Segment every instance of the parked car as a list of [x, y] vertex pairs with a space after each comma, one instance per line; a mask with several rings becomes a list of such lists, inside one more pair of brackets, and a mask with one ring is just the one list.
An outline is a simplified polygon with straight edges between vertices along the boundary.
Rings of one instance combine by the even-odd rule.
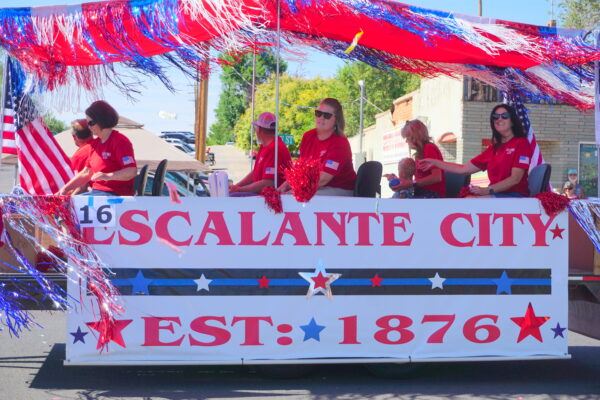
[[160, 136], [161, 138], [166, 139], [178, 139], [182, 141], [183, 142], [190, 144], [194, 144], [195, 142], [195, 137], [193, 133], [192, 132], [180, 131], [163, 131]]
[[181, 141], [178, 139], [163, 139], [166, 141], [170, 144], [187, 154], [193, 157], [195, 157], [195, 147], [193, 144], [189, 144]]
[[[175, 185], [180, 196], [188, 197], [190, 196], [207, 197], [209, 196], [208, 183], [208, 178], [205, 174], [200, 174], [195, 178], [189, 177], [184, 173], [173, 171], [167, 171], [165, 178], [165, 182], [171, 183]], [[146, 185], [144, 192], [144, 195], [151, 196], [155, 176], [154, 172], [149, 172]], [[162, 191], [162, 196], [169, 196], [168, 188], [164, 185]], [[194, 184], [196, 184], [196, 190], [194, 193]]]

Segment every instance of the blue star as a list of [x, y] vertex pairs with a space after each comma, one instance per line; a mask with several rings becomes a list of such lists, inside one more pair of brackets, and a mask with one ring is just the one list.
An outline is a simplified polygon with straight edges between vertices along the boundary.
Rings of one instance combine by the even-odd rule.
[[499, 279], [492, 279], [493, 282], [497, 285], [497, 289], [496, 294], [507, 293], [507, 294], [511, 294], [511, 285], [513, 281], [513, 280], [507, 277], [506, 271], [504, 271]]
[[130, 278], [129, 280], [132, 286], [131, 295], [142, 294], [149, 295], [148, 287], [152, 281], [152, 279], [146, 279], [143, 274], [144, 273], [140, 270], [135, 278]]
[[78, 326], [77, 330], [76, 332], [72, 332], [69, 334], [73, 335], [74, 339], [73, 344], [74, 344], [79, 341], [80, 341], [85, 344], [85, 342], [84, 337], [90, 332], [82, 332], [80, 327]]
[[559, 336], [563, 338], [564, 338], [563, 332], [567, 329], [566, 328], [562, 328], [559, 323], [557, 323], [556, 328], [551, 328], [551, 329], [554, 333], [554, 338], [556, 338]]
[[320, 333], [324, 328], [325, 330], [325, 326], [322, 326], [318, 325], [313, 317], [307, 325], [300, 326], [300, 328], [305, 332], [303, 341], [306, 341], [310, 339], [315, 339], [315, 340], [320, 342]]

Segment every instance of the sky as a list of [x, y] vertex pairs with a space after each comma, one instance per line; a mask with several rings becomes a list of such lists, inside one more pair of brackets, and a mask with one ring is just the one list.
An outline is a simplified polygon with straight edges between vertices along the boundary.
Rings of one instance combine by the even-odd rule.
[[[142, 95], [138, 97], [136, 102], [131, 102], [115, 88], [109, 87], [104, 90], [105, 100], [112, 104], [121, 115], [143, 124], [145, 128], [157, 134], [162, 131], [171, 130], [193, 131], [194, 123], [194, 90], [193, 83], [178, 72], [173, 70], [168, 73], [178, 92], [172, 94], [157, 79], [143, 78]], [[546, 25], [551, 18], [552, 0], [483, 0], [483, 16], [538, 25]], [[331, 77], [344, 62], [334, 57], [310, 49], [298, 49], [306, 54], [303, 61], [288, 60], [288, 72], [294, 75], [309, 78], [320, 76]], [[413, 0], [405, 2], [417, 6], [472, 15], [478, 14], [478, 0]], [[208, 127], [215, 121], [214, 110], [217, 106], [221, 88], [219, 77], [220, 70], [216, 70], [210, 75], [208, 93]], [[86, 3], [91, 1], [51, 0], [0, 0], [0, 7], [28, 7], [58, 5], [69, 5]], [[67, 106], [68, 110], [50, 110], [60, 119], [68, 123], [74, 119], [83, 117], [83, 110], [88, 106], [83, 101], [79, 105], [75, 103], [71, 106]], [[165, 115], [176, 116], [176, 119], [164, 118]], [[555, 13], [559, 13], [555, 7]]]

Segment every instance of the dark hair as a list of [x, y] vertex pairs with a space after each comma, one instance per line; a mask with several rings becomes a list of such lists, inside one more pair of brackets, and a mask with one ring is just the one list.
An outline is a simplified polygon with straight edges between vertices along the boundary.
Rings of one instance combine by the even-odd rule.
[[524, 132], [522, 124], [513, 107], [505, 104], [497, 104], [492, 110], [490, 117], [490, 124], [492, 132], [492, 143], [495, 147], [501, 144], [502, 136], [495, 128], [493, 116], [499, 108], [505, 108], [510, 115], [510, 119], [512, 123], [512, 131], [515, 137], [525, 137], [528, 135]]
[[335, 121], [336, 123], [334, 127], [335, 134], [339, 136], [344, 136], [345, 122], [342, 105], [337, 99], [333, 98], [324, 98], [319, 104], [324, 104], [329, 106], [333, 108], [334, 110]]
[[112, 128], [118, 124], [119, 116], [115, 109], [106, 102], [101, 100], [93, 102], [85, 111], [85, 114], [93, 120], [101, 129]]
[[91, 138], [92, 134], [89, 128], [85, 119], [79, 119], [72, 122], [71, 125], [73, 131], [72, 132], [74, 136], [76, 136], [77, 139], [84, 140]]
[[393, 117], [395, 109], [395, 105], [392, 101], [390, 108], [390, 110], [389, 110], [392, 117]]

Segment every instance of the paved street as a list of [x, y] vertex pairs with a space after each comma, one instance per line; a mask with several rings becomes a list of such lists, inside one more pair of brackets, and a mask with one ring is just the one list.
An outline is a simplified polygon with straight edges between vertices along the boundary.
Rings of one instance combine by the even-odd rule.
[[247, 175], [250, 170], [250, 158], [245, 153], [245, 152], [232, 145], [220, 145], [216, 146], [211, 146], [211, 151], [215, 153], [215, 157], [216, 163], [213, 169], [222, 169], [227, 172], [229, 177], [234, 183], [237, 182]]
[[472, 363], [421, 364], [408, 373], [393, 372], [394, 365], [385, 367], [391, 376], [373, 376], [363, 365], [334, 365], [318, 366], [307, 377], [292, 379], [278, 379], [261, 373], [252, 367], [66, 367], [62, 365], [65, 351], [65, 313], [34, 312], [37, 322], [45, 328], [32, 329], [18, 338], [11, 338], [6, 331], [0, 332], [0, 399], [54, 400], [63, 399], [245, 399], [284, 399], [288, 400], [311, 399], [318, 400], [341, 399], [351, 400], [360, 399], [386, 400], [391, 399], [452, 399], [456, 400], [477, 399], [565, 399], [590, 400], [600, 398], [600, 342], [573, 333], [569, 336], [571, 360], [531, 361]]

